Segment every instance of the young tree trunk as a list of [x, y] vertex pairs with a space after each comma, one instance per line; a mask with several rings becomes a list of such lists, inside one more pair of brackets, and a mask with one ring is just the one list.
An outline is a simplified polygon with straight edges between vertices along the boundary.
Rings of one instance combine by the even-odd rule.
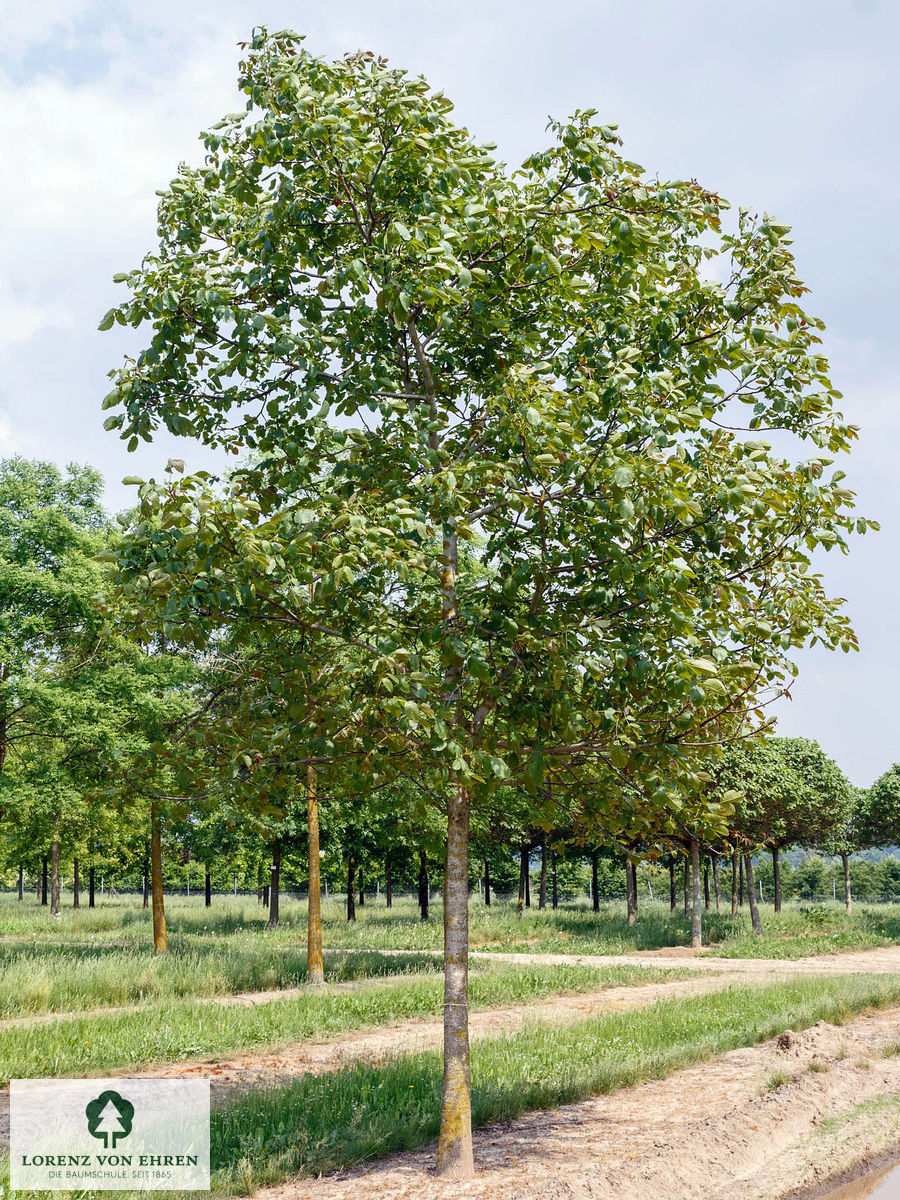
[[683, 868], [683, 914], [685, 918], [689, 918], [690, 910], [689, 872], [689, 858], [685, 857]]
[[710, 890], [709, 869], [708, 865], [704, 865], [703, 872], [704, 900], [704, 905], [706, 910], [710, 910]]
[[626, 902], [627, 924], [630, 926], [634, 925], [636, 917], [635, 910], [634, 883], [634, 879], [631, 868], [631, 860], [626, 856], [625, 870], [626, 876]]
[[18, 869], [18, 898], [19, 902], [23, 902], [24, 898], [24, 872], [23, 867], [21, 864]]
[[774, 911], [777, 913], [781, 911], [782, 905], [782, 896], [779, 847], [775, 846], [771, 851], [773, 870], [774, 904]]
[[459, 784], [448, 804], [447, 838], [444, 883], [444, 1068], [437, 1172], [442, 1178], [459, 1179], [471, 1177], [474, 1173], [471, 1119], [468, 1013], [468, 843], [470, 798], [466, 788]]
[[639, 906], [638, 887], [637, 864], [637, 860], [632, 860], [630, 865], [631, 875], [631, 884], [633, 907], [633, 912], [636, 918]]
[[429, 901], [430, 886], [427, 865], [427, 855], [425, 849], [420, 849], [419, 855], [420, 859], [418, 882], [418, 896], [420, 911], [420, 919], [426, 922], [429, 918]]
[[276, 838], [273, 844], [272, 857], [268, 928], [274, 928], [278, 926], [280, 918], [280, 871], [282, 848], [280, 839]]
[[716, 912], [720, 913], [720, 893], [719, 870], [718, 853], [712, 853], [712, 869], [714, 893], [715, 907]]
[[358, 874], [357, 889], [358, 901], [359, 907], [365, 907], [365, 899], [364, 878], [362, 869], [361, 868]]
[[552, 909], [555, 910], [558, 908], [558, 890], [557, 867], [557, 851], [554, 849], [551, 856], [551, 873], [552, 895]]
[[691, 923], [691, 948], [698, 948], [702, 947], [702, 913], [701, 876], [699, 842], [697, 838], [692, 837], [690, 841], [690, 859], [692, 894]]
[[738, 868], [739, 896], [739, 905], [742, 909], [744, 905], [744, 859], [742, 856], [739, 861]]
[[59, 859], [60, 849], [58, 834], [54, 828], [54, 834], [51, 846], [51, 887], [50, 910], [51, 916], [60, 916], [60, 863]]
[[148, 909], [149, 905], [150, 879], [149, 852], [149, 843], [145, 842], [144, 849], [143, 872], [143, 907]]
[[356, 863], [354, 854], [350, 852], [347, 858], [347, 905], [346, 914], [348, 922], [356, 921], [355, 890], [355, 877]]
[[392, 862], [390, 852], [385, 856], [385, 898], [386, 908], [392, 908]]
[[95, 869], [92, 864], [89, 868], [89, 908], [95, 908]]
[[270, 904], [270, 885], [267, 881], [263, 886], [263, 907], [268, 909]]
[[530, 850], [526, 857], [525, 884], [525, 907], [530, 909], [531, 905], [530, 882]]
[[263, 903], [263, 887], [264, 889], [263, 878], [262, 865], [258, 863], [257, 876], [257, 901], [261, 906]]
[[80, 908], [80, 884], [79, 861], [76, 856], [73, 860], [73, 908]]
[[211, 875], [208, 865], [205, 871], [205, 907], [211, 907]]
[[[165, 953], [168, 948], [168, 943], [164, 903], [162, 869], [161, 832], [161, 821], [157, 805], [154, 802], [151, 806], [151, 872], [152, 910], [154, 949], [156, 953]], [[91, 873], [91, 887], [93, 896], [93, 867]]]
[[737, 914], [738, 906], [738, 878], [739, 870], [738, 855], [736, 851], [731, 855], [732, 869], [732, 883], [731, 906], [731, 913], [732, 917]]
[[546, 906], [547, 882], [548, 852], [546, 834], [543, 833], [541, 843], [541, 862], [538, 910], [544, 910]]
[[852, 910], [851, 881], [850, 877], [849, 858], [848, 854], [841, 854], [841, 858], [843, 870], [845, 905], [846, 912], [849, 916]]
[[41, 885], [41, 902], [42, 906], [46, 906], [48, 902], [48, 861], [45, 856], [42, 860]]
[[675, 863], [674, 856], [670, 856], [669, 863], [669, 882], [670, 904], [670, 912], [675, 912], [677, 903], [675, 871]]
[[591, 852], [591, 886], [592, 908], [595, 913], [599, 912], [599, 894], [598, 871], [598, 864], [599, 852], [595, 847]]
[[488, 860], [484, 859], [484, 903], [486, 907], [491, 907], [491, 880]]
[[[308, 868], [307, 965], [307, 983], [316, 986], [322, 986], [324, 981], [323, 939], [321, 915], [320, 838], [316, 771], [312, 765], [307, 765]], [[391, 902], [390, 856], [387, 865], [388, 908]]]
[[750, 910], [752, 927], [755, 934], [760, 935], [762, 931], [761, 924], [754, 883], [752, 863], [750, 853], [743, 856], [747, 886], [747, 891]]
[[520, 864], [517, 903], [517, 917], [521, 919], [525, 900], [525, 892], [528, 869], [528, 853], [527, 848], [523, 845], [520, 849]]

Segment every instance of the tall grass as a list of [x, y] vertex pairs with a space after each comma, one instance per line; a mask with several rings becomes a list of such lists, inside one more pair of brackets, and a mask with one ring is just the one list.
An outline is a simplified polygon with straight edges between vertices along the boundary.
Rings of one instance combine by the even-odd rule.
[[[642, 902], [635, 925], [628, 926], [622, 903], [604, 904], [596, 915], [582, 902], [555, 909], [529, 909], [518, 919], [514, 904], [502, 901], [487, 908], [475, 897], [471, 902], [470, 936], [473, 949], [515, 952], [618, 954], [690, 944], [690, 928], [679, 908], [673, 915], [666, 904]], [[762, 905], [763, 938], [752, 936], [747, 910], [732, 918], [727, 910], [704, 912], [704, 941], [722, 956], [767, 956], [784, 958], [885, 945], [900, 941], [900, 905], [857, 906], [849, 918], [839, 906], [790, 903], [777, 915], [769, 905]], [[65, 908], [56, 922], [30, 898], [20, 905], [8, 896], [0, 896], [0, 936], [10, 948], [36, 945], [62, 951], [75, 944], [146, 948], [150, 941], [149, 918], [136, 898], [105, 900], [96, 910]], [[267, 911], [247, 898], [216, 897], [212, 908], [206, 909], [201, 898], [167, 897], [167, 916], [172, 945], [213, 943], [260, 948], [297, 947], [305, 938], [306, 904], [288, 896], [283, 899], [281, 924], [274, 932], [266, 927]], [[388, 911], [382, 901], [366, 903], [353, 924], [345, 920], [342, 902], [333, 897], [323, 905], [324, 945], [336, 949], [441, 950], [442, 936], [439, 905], [433, 907], [431, 920], [421, 922], [415, 903], [399, 898]]]
[[[0, 1018], [118, 1006], [185, 997], [209, 998], [237, 993], [300, 987], [306, 980], [306, 952], [296, 947], [273, 944], [254, 945], [193, 939], [174, 942], [168, 955], [154, 955], [151, 947], [82, 946], [13, 948], [0, 946]], [[388, 956], [375, 951], [361, 954], [331, 952], [325, 956], [326, 980], [333, 982], [440, 969], [440, 962], [430, 955], [412, 954]]]

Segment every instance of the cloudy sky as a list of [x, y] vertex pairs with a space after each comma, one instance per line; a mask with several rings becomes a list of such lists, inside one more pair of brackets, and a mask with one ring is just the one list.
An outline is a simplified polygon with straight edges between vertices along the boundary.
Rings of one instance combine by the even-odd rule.
[[111, 507], [127, 502], [122, 475], [158, 473], [173, 451], [195, 468], [205, 463], [202, 450], [174, 439], [128, 456], [121, 441], [102, 431], [99, 410], [108, 371], [129, 347], [128, 332], [96, 333], [100, 316], [121, 297], [110, 276], [137, 264], [153, 243], [156, 195], [181, 160], [199, 161], [198, 132], [238, 105], [235, 89], [238, 43], [258, 24], [304, 31], [311, 51], [332, 57], [360, 47], [384, 54], [448, 92], [465, 124], [513, 163], [545, 144], [545, 119], [589, 106], [620, 127], [628, 156], [666, 177], [695, 177], [736, 203], [764, 209], [793, 225], [800, 272], [813, 290], [807, 304], [829, 323], [826, 348], [848, 417], [863, 429], [858, 450], [846, 467], [862, 512], [881, 521], [882, 533], [857, 540], [850, 557], [823, 556], [820, 567], [832, 592], [846, 597], [862, 643], [860, 655], [804, 652], [792, 702], [781, 709], [781, 732], [816, 737], [859, 785], [866, 785], [900, 756], [894, 685], [900, 676], [897, 593], [900, 588], [900, 475], [895, 466], [900, 430], [896, 281], [900, 275], [897, 51], [900, 46], [900, 6], [893, 0], [431, 0], [421, 6], [395, 0], [96, 0], [0, 0], [4, 44], [0, 72], [0, 452], [95, 463], [105, 473]]

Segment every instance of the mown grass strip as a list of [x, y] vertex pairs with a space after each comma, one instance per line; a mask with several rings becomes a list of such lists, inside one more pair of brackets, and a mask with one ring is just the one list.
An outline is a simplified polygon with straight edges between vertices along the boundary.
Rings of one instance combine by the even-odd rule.
[[[166, 1001], [135, 1013], [102, 1014], [0, 1029], [0, 1083], [12, 1078], [82, 1076], [186, 1059], [229, 1056], [242, 1051], [276, 1050], [285, 1044], [332, 1037], [345, 1032], [407, 1020], [438, 1017], [442, 1010], [443, 984], [435, 970], [428, 975], [409, 975], [361, 986], [355, 990], [313, 991], [248, 1007]], [[646, 984], [683, 978], [691, 973], [630, 967], [532, 966], [498, 967], [475, 965], [471, 979], [471, 1001], [474, 1009], [521, 1004], [559, 994], [595, 991], [611, 986]]]

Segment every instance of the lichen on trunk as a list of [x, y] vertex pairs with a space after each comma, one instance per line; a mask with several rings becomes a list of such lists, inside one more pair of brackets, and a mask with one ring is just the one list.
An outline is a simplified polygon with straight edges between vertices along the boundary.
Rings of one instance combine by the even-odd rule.
[[468, 1030], [468, 847], [470, 798], [467, 788], [461, 782], [456, 787], [448, 803], [447, 836], [444, 882], [444, 1069], [437, 1171], [440, 1176], [452, 1179], [469, 1178], [474, 1172], [471, 1118], [469, 1035]]

